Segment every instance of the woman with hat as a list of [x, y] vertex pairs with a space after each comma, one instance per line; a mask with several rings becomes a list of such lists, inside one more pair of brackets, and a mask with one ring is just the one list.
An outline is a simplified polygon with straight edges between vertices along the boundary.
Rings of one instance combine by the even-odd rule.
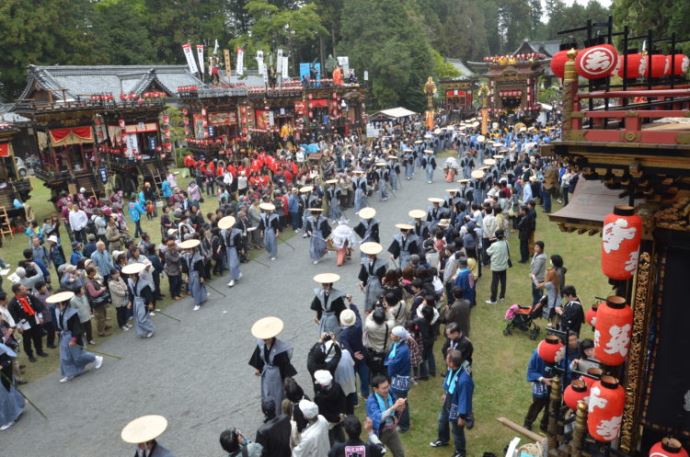
[[383, 247], [379, 243], [371, 242], [367, 242], [360, 245], [361, 252], [366, 256], [366, 260], [362, 263], [358, 277], [360, 284], [360, 288], [364, 291], [365, 297], [364, 307], [367, 313], [371, 311], [378, 300], [384, 293], [384, 289], [382, 285], [382, 280], [386, 273], [388, 262], [376, 256], [383, 251]]
[[122, 268], [121, 273], [129, 276], [127, 281], [132, 303], [129, 308], [133, 308], [136, 335], [143, 338], [151, 338], [154, 334], [154, 326], [149, 312], [154, 310], [152, 302], [153, 298], [152, 284], [144, 278], [142, 274], [146, 268], [146, 265], [139, 263], [131, 263]]
[[21, 415], [25, 407], [25, 400], [15, 388], [15, 380], [13, 376], [13, 368], [14, 360], [17, 356], [16, 352], [6, 345], [0, 342], [0, 431], [4, 431], [10, 428]]
[[293, 350], [291, 344], [277, 338], [283, 329], [284, 325], [282, 320], [276, 317], [266, 317], [255, 322], [251, 329], [251, 333], [257, 340], [257, 345], [248, 364], [256, 369], [256, 375], [261, 377], [261, 393], [262, 401], [272, 399], [276, 405], [280, 405], [284, 396], [283, 382], [286, 378], [294, 376], [298, 373], [291, 363], [291, 359]]
[[77, 310], [71, 307], [71, 299], [76, 295], [68, 290], [51, 295], [46, 300], [47, 304], [56, 304], [57, 329], [60, 333], [60, 368], [62, 376], [59, 382], [64, 383], [85, 372], [90, 364], [93, 364], [94, 368], [98, 369], [102, 366], [103, 358], [95, 355], [84, 350], [84, 329], [80, 320]]
[[342, 311], [347, 307], [344, 300], [346, 295], [341, 291], [333, 288], [333, 283], [340, 281], [340, 276], [333, 273], [322, 273], [313, 277], [314, 281], [321, 284], [321, 287], [313, 289], [315, 296], [311, 304], [311, 308], [316, 314], [314, 321], [319, 324], [319, 334], [328, 333], [338, 334], [341, 330], [339, 322], [339, 318]]
[[311, 259], [315, 265], [318, 264], [319, 260], [326, 254], [327, 250], [326, 239], [331, 235], [331, 228], [327, 219], [321, 216], [322, 208], [310, 208], [309, 210], [312, 214], [307, 220], [307, 224], [305, 228], [306, 233], [310, 236], [309, 253]]
[[208, 294], [204, 281], [203, 274], [205, 270], [205, 260], [200, 248], [201, 242], [196, 239], [190, 239], [179, 244], [180, 249], [183, 250], [183, 257], [187, 265], [188, 279], [188, 287], [194, 301], [193, 311], [198, 311], [202, 304], [206, 302]]
[[137, 445], [135, 457], [175, 457], [171, 452], [159, 444], [156, 440], [166, 429], [168, 424], [167, 420], [163, 416], [157, 415], [146, 415], [133, 420], [124, 427], [121, 432], [121, 436], [122, 440], [128, 443]]
[[407, 224], [396, 224], [396, 226], [400, 231], [400, 233], [396, 234], [388, 249], [389, 252], [394, 260], [400, 259], [399, 262], [400, 269], [404, 269], [409, 262], [410, 256], [419, 252], [419, 248], [417, 245], [417, 237], [412, 232], [414, 226]]
[[275, 212], [275, 206], [271, 203], [264, 202], [258, 205], [262, 211], [259, 223], [259, 230], [261, 230], [263, 234], [263, 238], [264, 246], [270, 257], [270, 260], [274, 261], [277, 256], [277, 242], [280, 232], [280, 221], [279, 217]]
[[240, 268], [240, 253], [243, 249], [242, 231], [235, 227], [236, 219], [232, 216], [228, 216], [221, 218], [218, 222], [218, 227], [220, 230], [220, 237], [223, 241], [227, 262], [230, 272], [230, 280], [226, 286], [233, 287], [236, 281], [240, 279], [242, 275]]

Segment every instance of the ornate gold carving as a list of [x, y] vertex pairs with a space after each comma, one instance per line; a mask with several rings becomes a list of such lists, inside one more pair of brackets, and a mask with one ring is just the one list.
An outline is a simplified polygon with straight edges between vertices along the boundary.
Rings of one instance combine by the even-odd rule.
[[577, 405], [576, 416], [571, 443], [571, 457], [582, 457], [582, 450], [586, 433], [587, 405], [584, 401], [580, 400]]
[[635, 132], [631, 131], [629, 132], [625, 132], [621, 133], [622, 140], [628, 142], [639, 142], [640, 134], [639, 132]]
[[640, 393], [643, 377], [641, 372], [644, 360], [644, 350], [647, 333], [646, 331], [649, 302], [651, 295], [650, 284], [652, 284], [651, 271], [651, 255], [649, 251], [645, 251], [640, 254], [636, 280], [636, 287], [633, 308], [633, 327], [630, 348], [627, 359], [625, 398], [625, 406], [621, 431], [621, 440], [620, 445], [623, 452], [630, 453], [636, 446], [637, 432], [635, 428], [636, 418], [639, 414], [638, 410]]
[[686, 231], [690, 230], [690, 198], [684, 197], [675, 201], [672, 206], [668, 207], [656, 212], [654, 216], [657, 227], [680, 231]]
[[676, 140], [678, 144], [690, 144], [690, 133], [685, 132], [687, 133], [678, 133], [676, 136]]
[[561, 384], [559, 376], [555, 376], [551, 382], [549, 417], [547, 429], [547, 440], [549, 452], [558, 448], [558, 439], [559, 427], [558, 423], [559, 419], [559, 414], [561, 402]]

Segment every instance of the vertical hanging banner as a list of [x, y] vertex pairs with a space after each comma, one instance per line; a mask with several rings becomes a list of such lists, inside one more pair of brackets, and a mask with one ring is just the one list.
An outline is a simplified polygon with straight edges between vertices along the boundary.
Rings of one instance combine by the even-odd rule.
[[192, 48], [190, 43], [186, 43], [182, 45], [182, 46], [189, 69], [191, 73], [199, 73], [193, 53]]
[[259, 50], [258, 50], [256, 54], [256, 58], [257, 64], [258, 73], [263, 76], [266, 72], [264, 61], [264, 56], [263, 51]]
[[228, 49], [224, 49], [224, 54], [225, 72], [225, 76], [229, 81], [229, 79], [231, 75], [231, 61], [230, 52]]
[[237, 55], [236, 60], [237, 58], [236, 67], [236, 74], [240, 76], [244, 74], [244, 50], [241, 48], [237, 48]]
[[213, 55], [217, 55], [219, 50], [219, 44], [217, 39], [215, 39], [213, 51]]
[[283, 79], [288, 79], [289, 77], [289, 66], [288, 55], [284, 55], [282, 58], [283, 62], [282, 64], [282, 68], [281, 75]]
[[276, 73], [282, 75], [283, 55], [283, 50], [278, 48], [277, 52], [276, 63]]
[[202, 77], [205, 72], [204, 55], [204, 45], [198, 45], [200, 44], [196, 45], [198, 58], [199, 62], [200, 73]]

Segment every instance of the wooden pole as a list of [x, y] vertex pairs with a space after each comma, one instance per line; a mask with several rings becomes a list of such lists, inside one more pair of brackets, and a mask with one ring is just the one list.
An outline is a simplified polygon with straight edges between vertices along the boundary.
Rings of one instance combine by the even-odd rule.
[[573, 121], [572, 114], [574, 109], [575, 99], [577, 95], [577, 86], [578, 82], [575, 61], [577, 54], [577, 52], [574, 48], [567, 52], [568, 59], [565, 64], [564, 75], [563, 118], [563, 139], [569, 139], [570, 132], [573, 128]]
[[548, 451], [551, 456], [553, 451], [555, 453], [558, 446], [558, 438], [557, 440], [559, 426], [558, 425], [560, 408], [561, 406], [561, 382], [560, 377], [557, 376], [551, 379], [551, 389], [549, 401], [549, 418], [547, 430], [547, 435]]
[[587, 405], [584, 401], [580, 400], [577, 405], [576, 416], [571, 444], [571, 457], [582, 457], [582, 450], [586, 433]]

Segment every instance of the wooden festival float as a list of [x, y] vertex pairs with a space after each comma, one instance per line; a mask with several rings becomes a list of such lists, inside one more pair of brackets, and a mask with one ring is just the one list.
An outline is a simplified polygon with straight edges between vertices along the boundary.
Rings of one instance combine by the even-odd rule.
[[200, 83], [184, 66], [62, 66], [42, 67], [30, 65], [26, 88], [17, 101], [15, 111], [31, 119], [34, 129], [40, 162], [35, 169], [36, 176], [51, 189], [53, 200], [61, 190], [73, 193], [84, 187], [89, 194], [103, 195], [107, 182], [115, 190], [122, 190], [129, 194], [136, 191], [145, 180], [158, 185], [173, 161], [169, 119], [163, 112], [168, 98], [177, 96], [176, 87]]
[[0, 122], [0, 222], [5, 220], [6, 217], [13, 217], [17, 215], [23, 215], [23, 208], [14, 208], [13, 201], [17, 199], [22, 202], [26, 202], [30, 198], [31, 185], [27, 175], [27, 171], [26, 167], [19, 167], [16, 159], [12, 141], [19, 130], [14, 124]]
[[[595, 329], [595, 357], [599, 365], [582, 374], [586, 387], [571, 385], [562, 392], [560, 375], [553, 379], [550, 401], [550, 417], [546, 443], [549, 456], [686, 456], [690, 445], [690, 333], [687, 329], [690, 318], [687, 281], [690, 276], [690, 91], [687, 81], [688, 57], [677, 51], [677, 37], [654, 39], [651, 32], [634, 38], [627, 29], [614, 34], [609, 24], [603, 36], [593, 36], [594, 23], [565, 33], [587, 32], [587, 37], [580, 49], [565, 50], [553, 57], [553, 72], [563, 77], [563, 140], [554, 143], [550, 153], [574, 166], [582, 174], [570, 203], [549, 217], [565, 232], [602, 236], [602, 273], [608, 278], [613, 290], [585, 315]], [[648, 53], [628, 48], [630, 43], [644, 40]], [[614, 86], [611, 76], [617, 74], [623, 83]], [[617, 37], [624, 46], [619, 50], [612, 44]], [[579, 86], [582, 77], [588, 84]]]

